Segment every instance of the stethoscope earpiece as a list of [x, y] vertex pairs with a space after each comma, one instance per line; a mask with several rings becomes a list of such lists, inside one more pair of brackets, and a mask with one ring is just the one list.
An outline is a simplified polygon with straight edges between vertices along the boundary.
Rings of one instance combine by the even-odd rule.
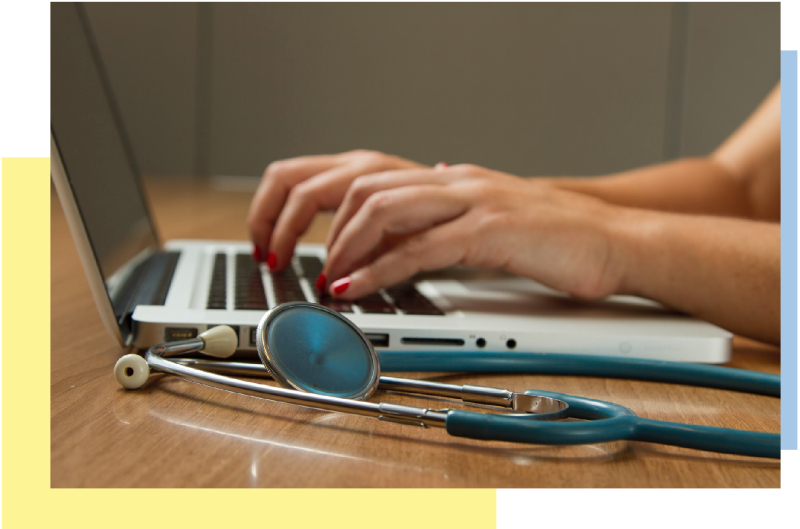
[[150, 370], [148, 363], [144, 358], [136, 354], [127, 354], [120, 358], [116, 363], [114, 367], [114, 376], [118, 383], [125, 389], [137, 389], [143, 386], [149, 378]]
[[[233, 329], [228, 326], [221, 325], [210, 328], [196, 338], [162, 344], [154, 347], [149, 351], [162, 356], [167, 356], [168, 353], [175, 354], [198, 351], [216, 358], [227, 358], [235, 352], [238, 344], [238, 337]], [[116, 363], [114, 369], [114, 375], [118, 383], [126, 389], [138, 389], [144, 385], [150, 374], [150, 367], [146, 359], [136, 354], [128, 354], [120, 358]]]

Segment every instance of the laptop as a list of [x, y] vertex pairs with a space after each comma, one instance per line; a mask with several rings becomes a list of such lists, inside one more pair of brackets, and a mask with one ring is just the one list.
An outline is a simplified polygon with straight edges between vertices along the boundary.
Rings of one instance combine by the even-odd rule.
[[705, 363], [725, 363], [730, 357], [732, 334], [719, 327], [675, 312], [649, 300], [627, 296], [614, 296], [595, 302], [578, 301], [531, 280], [496, 271], [456, 268], [425, 274], [352, 303], [318, 296], [313, 286], [326, 257], [323, 245], [298, 245], [291, 267], [280, 273], [271, 274], [265, 265], [252, 262], [250, 242], [238, 241], [178, 240], [160, 243], [144, 197], [140, 176], [82, 6], [71, 4], [51, 4], [51, 176], [66, 215], [99, 312], [107, 330], [121, 345], [146, 348], [159, 343], [193, 337], [215, 325], [229, 325], [237, 332], [241, 354], [255, 354], [255, 329], [264, 312], [284, 302], [301, 300], [324, 304], [341, 312], [362, 329], [378, 351], [470, 351], [503, 352], [514, 351], [604, 355]]

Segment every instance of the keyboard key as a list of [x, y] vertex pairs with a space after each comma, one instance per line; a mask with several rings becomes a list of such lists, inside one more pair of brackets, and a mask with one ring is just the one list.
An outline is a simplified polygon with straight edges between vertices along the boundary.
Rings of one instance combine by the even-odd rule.
[[276, 303], [279, 304], [295, 301], [306, 301], [305, 295], [299, 283], [299, 279], [293, 269], [290, 267], [282, 271], [273, 273], [272, 272], [271, 277]]
[[227, 309], [227, 282], [226, 278], [227, 272], [226, 254], [222, 253], [215, 254], [211, 280], [207, 304], [207, 309]]
[[308, 279], [311, 284], [315, 284], [316, 280], [322, 272], [323, 268], [323, 262], [319, 258], [312, 256], [300, 256], [298, 259], [302, 272], [303, 276]]
[[403, 313], [410, 315], [443, 315], [444, 313], [440, 310], [429, 300], [417, 291], [414, 285], [410, 283], [402, 283], [393, 287], [386, 289], [387, 293], [392, 297], [395, 304]]
[[391, 314], [395, 313], [395, 308], [389, 303], [379, 294], [373, 294], [362, 298], [355, 300], [356, 305], [360, 308], [362, 312], [370, 314]]
[[328, 295], [323, 295], [319, 300], [319, 304], [341, 313], [353, 313], [352, 304], [346, 301], [341, 300], [332, 298]]
[[266, 310], [269, 308], [267, 302], [263, 283], [261, 277], [261, 273], [257, 263], [253, 262], [251, 256], [247, 254], [237, 254], [236, 259], [236, 266], [235, 273], [236, 277], [235, 298], [235, 308], [247, 310]]

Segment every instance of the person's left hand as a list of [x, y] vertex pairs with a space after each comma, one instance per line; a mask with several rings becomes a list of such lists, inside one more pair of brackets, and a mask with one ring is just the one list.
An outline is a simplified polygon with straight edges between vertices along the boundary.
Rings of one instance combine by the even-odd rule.
[[419, 272], [457, 265], [485, 268], [502, 268], [512, 273], [529, 277], [578, 297], [597, 298], [618, 291], [623, 279], [624, 266], [614, 244], [620, 209], [588, 196], [558, 189], [534, 179], [529, 180], [471, 165], [459, 165], [446, 168], [386, 172], [357, 178], [351, 185], [333, 221], [327, 244], [329, 253], [324, 272], [331, 295], [347, 299], [354, 299], [399, 282]]

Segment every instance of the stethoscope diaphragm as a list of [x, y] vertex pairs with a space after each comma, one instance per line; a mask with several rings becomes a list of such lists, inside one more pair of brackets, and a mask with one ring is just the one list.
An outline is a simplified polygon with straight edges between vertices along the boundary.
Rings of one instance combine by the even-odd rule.
[[285, 387], [318, 394], [349, 399], [364, 400], [370, 397], [377, 387], [380, 375], [378, 356], [368, 338], [349, 320], [337, 312], [320, 305], [296, 302], [283, 304], [265, 314], [258, 325], [256, 333], [256, 346], [261, 361], [276, 381]]

